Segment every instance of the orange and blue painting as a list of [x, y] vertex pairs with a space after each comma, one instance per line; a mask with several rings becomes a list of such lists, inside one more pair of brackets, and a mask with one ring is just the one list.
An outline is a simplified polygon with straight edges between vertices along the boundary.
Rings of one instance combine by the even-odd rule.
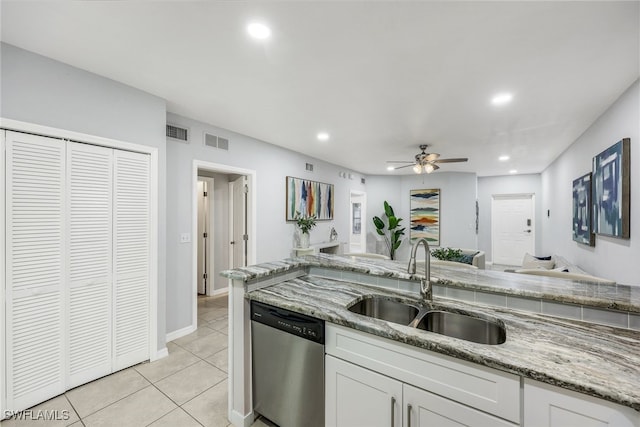
[[314, 181], [291, 177], [286, 177], [286, 221], [293, 221], [296, 215], [296, 211], [301, 213], [304, 217], [315, 215], [318, 220], [332, 220], [334, 217], [334, 185]]
[[430, 246], [440, 246], [440, 189], [424, 189], [420, 190], [411, 190], [410, 195], [410, 220], [411, 224], [410, 235], [411, 242], [415, 242], [417, 239], [424, 238], [429, 242]]

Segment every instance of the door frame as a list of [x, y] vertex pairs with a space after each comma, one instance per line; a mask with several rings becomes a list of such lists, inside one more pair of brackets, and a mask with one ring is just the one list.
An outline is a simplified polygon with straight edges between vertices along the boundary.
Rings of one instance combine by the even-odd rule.
[[[0, 129], [33, 134], [60, 139], [92, 144], [105, 147], [147, 154], [150, 156], [150, 228], [149, 303], [149, 356], [151, 362], [168, 355], [167, 347], [158, 350], [158, 246], [159, 188], [159, 153], [157, 147], [128, 142], [47, 126], [0, 117]], [[6, 194], [4, 173], [0, 173], [0, 219], [3, 225], [0, 229], [0, 253], [3, 257], [0, 261], [0, 277], [4, 283], [0, 292], [0, 319], [5, 319], [6, 267], [5, 200]], [[5, 384], [5, 350], [5, 324], [0, 330], [0, 384]], [[0, 164], [5, 165], [5, 138], [3, 133], [0, 139]], [[6, 409], [6, 390], [3, 386], [0, 390], [0, 414]]]
[[[257, 222], [257, 195], [255, 190], [256, 176], [256, 171], [254, 170], [194, 159], [192, 165], [191, 189], [192, 191], [192, 204], [191, 233], [193, 237], [197, 235], [197, 219], [198, 214], [197, 203], [197, 192], [198, 170], [204, 170], [208, 172], [227, 174], [235, 174], [247, 176], [247, 184], [249, 192], [249, 196], [247, 200], [247, 233], [249, 236], [249, 241], [247, 247], [247, 261], [248, 265], [255, 264], [257, 247], [256, 238]], [[192, 272], [191, 276], [192, 314], [192, 325], [183, 331], [190, 333], [197, 330], [197, 239], [192, 239]]]
[[495, 254], [495, 243], [496, 239], [495, 232], [495, 221], [493, 205], [496, 200], [522, 199], [527, 198], [531, 199], [532, 205], [532, 209], [531, 216], [533, 232], [532, 235], [533, 249], [533, 253], [536, 254], [536, 240], [537, 230], [535, 213], [536, 215], [536, 208], [535, 193], [511, 193], [509, 194], [492, 194], [491, 197], [491, 264], [494, 264]]
[[351, 252], [351, 237], [353, 229], [353, 214], [352, 210], [353, 206], [352, 199], [353, 195], [357, 196], [362, 197], [361, 220], [361, 235], [360, 240], [361, 252], [366, 253], [367, 251], [366, 243], [367, 243], [366, 235], [367, 231], [366, 211], [367, 203], [367, 196], [366, 192], [358, 190], [350, 190], [349, 205], [349, 238], [348, 244], [349, 248], [348, 252]]
[[[207, 227], [208, 231], [207, 242], [207, 253], [205, 263], [207, 265], [212, 269], [214, 264], [214, 213], [214, 192], [215, 178], [203, 176], [198, 176], [198, 180], [207, 183], [207, 196], [206, 203], [207, 201], [208, 222]], [[205, 290], [205, 295], [209, 296], [213, 295], [212, 287], [209, 275], [210, 271], [206, 271], [208, 275], [207, 280], [207, 287]], [[196, 240], [200, 238], [196, 233]], [[196, 273], [196, 279], [197, 277], [197, 271]]]

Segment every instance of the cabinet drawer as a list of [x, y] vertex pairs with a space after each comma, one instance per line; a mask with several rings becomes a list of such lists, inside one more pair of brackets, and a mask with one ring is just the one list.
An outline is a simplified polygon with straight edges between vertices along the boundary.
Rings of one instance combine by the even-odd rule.
[[420, 388], [516, 423], [520, 423], [520, 377], [414, 347], [337, 325], [326, 324], [326, 352], [337, 357], [354, 363]]

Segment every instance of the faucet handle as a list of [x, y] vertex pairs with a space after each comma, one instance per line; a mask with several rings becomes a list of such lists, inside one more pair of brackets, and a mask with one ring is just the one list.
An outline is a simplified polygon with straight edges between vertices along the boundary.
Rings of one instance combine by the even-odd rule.
[[410, 274], [416, 274], [416, 260], [413, 258], [412, 257], [409, 261], [409, 263], [407, 271]]

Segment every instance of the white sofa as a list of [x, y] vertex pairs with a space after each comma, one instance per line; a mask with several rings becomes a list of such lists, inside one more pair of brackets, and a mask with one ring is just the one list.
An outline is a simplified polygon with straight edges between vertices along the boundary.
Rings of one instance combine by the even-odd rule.
[[508, 270], [516, 273], [548, 277], [553, 277], [577, 281], [585, 281], [593, 283], [610, 284], [615, 284], [616, 282], [612, 280], [592, 275], [575, 265], [570, 263], [564, 258], [558, 255], [552, 255], [550, 260], [537, 262], [531, 259], [532, 255], [526, 254], [523, 263], [524, 268], [512, 270]]

